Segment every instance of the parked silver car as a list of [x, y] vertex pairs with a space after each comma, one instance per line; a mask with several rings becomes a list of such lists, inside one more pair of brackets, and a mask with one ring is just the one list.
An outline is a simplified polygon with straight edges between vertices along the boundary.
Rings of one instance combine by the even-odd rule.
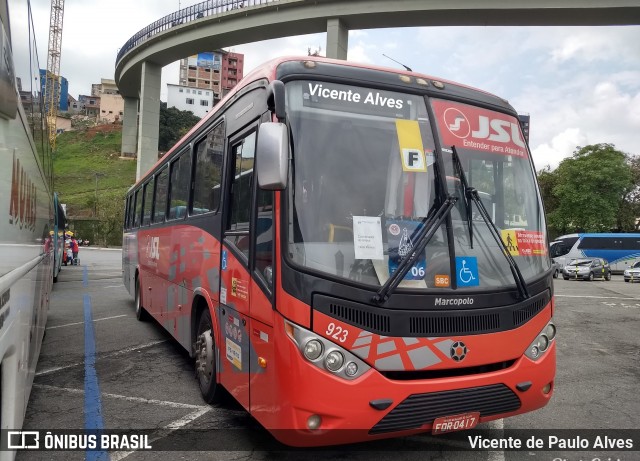
[[624, 278], [625, 282], [629, 282], [640, 281], [640, 261], [634, 263], [630, 268], [625, 270], [624, 273]]
[[600, 258], [589, 258], [587, 259], [577, 259], [573, 260], [563, 268], [563, 278], [566, 280], [572, 279], [593, 280], [596, 278], [602, 278], [607, 281], [611, 280], [611, 270], [607, 261]]

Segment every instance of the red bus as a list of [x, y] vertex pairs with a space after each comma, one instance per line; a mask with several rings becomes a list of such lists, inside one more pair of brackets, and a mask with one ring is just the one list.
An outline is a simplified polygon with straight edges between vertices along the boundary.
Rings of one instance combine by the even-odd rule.
[[275, 59], [250, 74], [152, 168], [127, 194], [123, 249], [124, 284], [135, 298], [137, 317], [153, 316], [194, 358], [200, 388], [206, 402], [215, 402], [223, 388], [279, 440], [292, 445], [321, 445], [359, 441], [430, 431], [437, 433], [534, 410], [546, 405], [552, 395], [555, 371], [552, 274], [543, 209], [531, 156], [513, 108], [503, 99], [482, 91], [418, 74], [313, 57]]

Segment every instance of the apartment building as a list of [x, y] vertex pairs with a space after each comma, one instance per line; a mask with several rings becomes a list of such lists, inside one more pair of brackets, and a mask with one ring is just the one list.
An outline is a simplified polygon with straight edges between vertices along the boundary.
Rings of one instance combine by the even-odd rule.
[[181, 85], [167, 84], [167, 107], [174, 107], [183, 111], [190, 111], [200, 118], [204, 117], [214, 104], [214, 91], [211, 89], [202, 89], [189, 87]]
[[202, 90], [211, 90], [213, 93], [213, 102], [216, 103], [230, 91], [243, 77], [244, 58], [243, 54], [220, 50], [212, 52], [205, 52], [180, 60], [179, 86], [186, 88], [194, 88]]

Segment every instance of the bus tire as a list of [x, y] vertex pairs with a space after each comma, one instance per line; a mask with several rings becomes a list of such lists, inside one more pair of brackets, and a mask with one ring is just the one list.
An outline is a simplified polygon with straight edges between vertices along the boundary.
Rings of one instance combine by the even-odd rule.
[[135, 287], [135, 311], [137, 320], [142, 321], [146, 321], [149, 319], [149, 315], [146, 310], [142, 305], [141, 290], [140, 282], [137, 276]]
[[200, 315], [197, 325], [197, 329], [195, 349], [195, 372], [203, 399], [208, 403], [214, 403], [220, 401], [222, 394], [222, 389], [217, 380], [217, 374], [215, 358], [216, 356], [216, 348], [211, 317], [208, 308], [205, 308]]

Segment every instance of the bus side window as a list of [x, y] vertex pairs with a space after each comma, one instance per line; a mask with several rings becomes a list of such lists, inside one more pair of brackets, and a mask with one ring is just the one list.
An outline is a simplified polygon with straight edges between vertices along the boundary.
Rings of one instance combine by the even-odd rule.
[[563, 244], [559, 243], [561, 244], [556, 244], [552, 246], [551, 257], [558, 257], [563, 256], [568, 253], [568, 250]]
[[189, 188], [191, 181], [191, 160], [190, 151], [188, 150], [181, 154], [178, 160], [173, 161], [171, 165], [170, 184], [169, 188], [170, 206], [168, 220], [180, 219], [186, 216], [186, 209], [189, 197]]
[[225, 134], [224, 123], [220, 123], [210, 131], [206, 138], [200, 141], [195, 148], [194, 193], [191, 214], [196, 215], [218, 210], [220, 202], [220, 193], [222, 172], [224, 153], [224, 140]]
[[124, 229], [128, 229], [129, 225], [128, 220], [129, 222], [129, 214], [130, 200], [131, 196], [126, 196], [125, 199], [125, 210], [123, 223], [123, 227]]
[[156, 176], [156, 182], [154, 204], [154, 210], [153, 223], [160, 223], [164, 221], [166, 213], [168, 185], [168, 168], [166, 165], [162, 170], [160, 174]]
[[234, 163], [233, 168], [234, 168], [233, 181], [231, 188], [229, 222], [228, 220], [227, 230], [236, 233], [227, 237], [248, 259], [249, 255], [249, 237], [251, 210], [251, 202], [255, 153], [256, 133], [252, 132], [247, 137], [233, 145], [231, 158]]
[[151, 221], [153, 196], [154, 179], [153, 178], [144, 185], [144, 193], [143, 214], [142, 225], [149, 225]]
[[135, 193], [135, 212], [133, 222], [133, 226], [135, 227], [139, 227], [140, 223], [140, 219], [142, 210], [142, 198], [141, 189], [137, 189]]

